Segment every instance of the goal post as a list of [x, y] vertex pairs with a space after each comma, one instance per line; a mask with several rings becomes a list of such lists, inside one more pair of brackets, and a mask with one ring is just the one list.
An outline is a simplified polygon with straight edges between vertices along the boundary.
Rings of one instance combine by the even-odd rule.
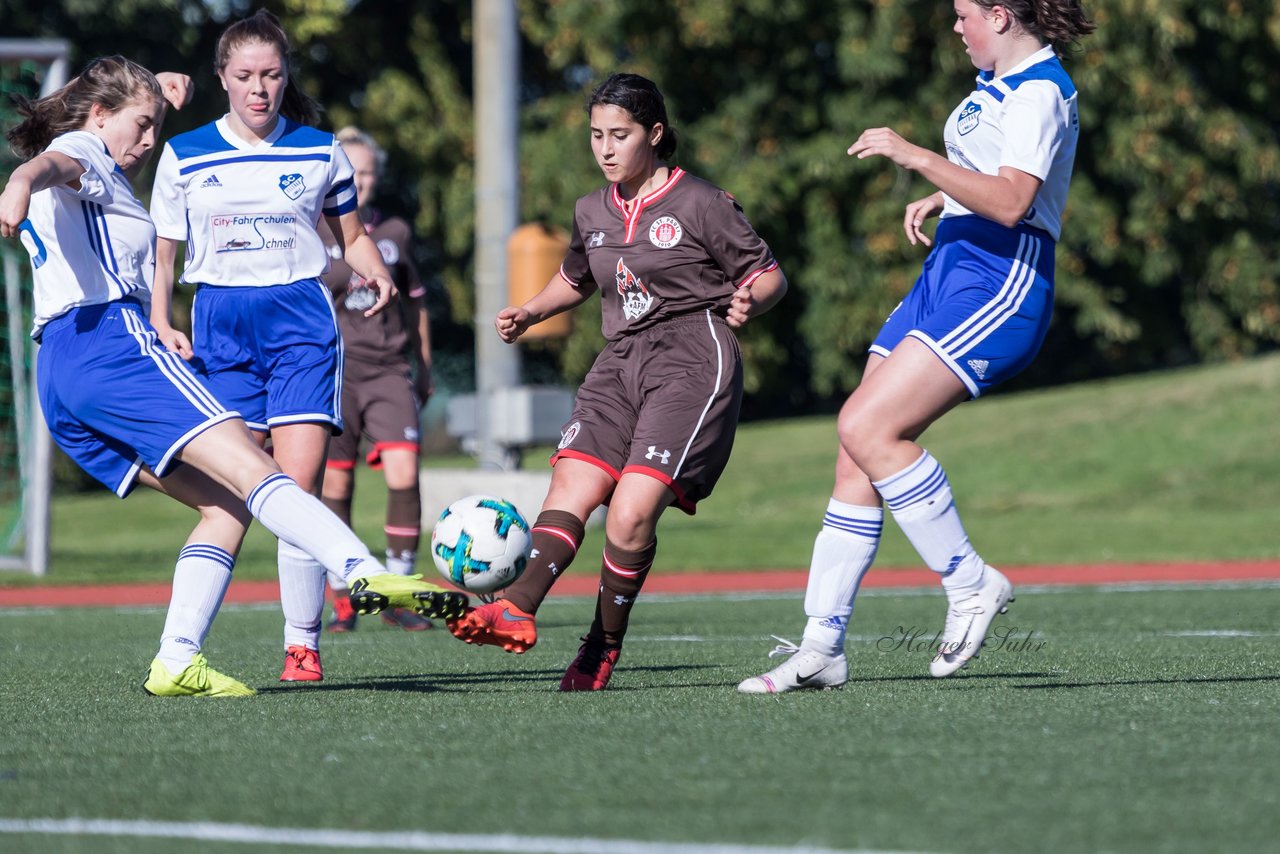
[[[32, 303], [29, 258], [19, 242], [0, 240], [0, 274], [3, 278], [3, 318], [0, 322], [0, 337], [5, 338], [0, 349], [0, 570], [16, 570], [42, 576], [48, 572], [52, 481], [52, 443], [37, 400], [35, 376], [35, 345], [30, 338]], [[38, 97], [51, 93], [67, 83], [70, 46], [61, 39], [0, 39], [0, 132], [7, 131], [17, 118], [12, 109], [11, 95]], [[6, 144], [0, 144], [0, 181], [5, 180], [17, 164]]]

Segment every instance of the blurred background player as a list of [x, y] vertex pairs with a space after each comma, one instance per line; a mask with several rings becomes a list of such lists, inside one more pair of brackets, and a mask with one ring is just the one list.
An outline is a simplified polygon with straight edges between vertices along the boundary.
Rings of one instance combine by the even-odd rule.
[[653, 82], [634, 74], [614, 74], [597, 87], [588, 100], [591, 148], [608, 184], [577, 201], [570, 247], [559, 273], [524, 306], [504, 308], [494, 321], [499, 335], [510, 344], [535, 323], [580, 304], [599, 289], [606, 345], [581, 385], [553, 461], [552, 483], [532, 530], [533, 556], [521, 577], [496, 600], [448, 622], [452, 634], [468, 642], [497, 645], [519, 654], [536, 644], [535, 613], [552, 586], [573, 559], [583, 539], [586, 518], [607, 502], [606, 538], [595, 618], [559, 685], [563, 691], [604, 690], [619, 657], [631, 610], [656, 556], [658, 517], [672, 504], [692, 515], [698, 501], [710, 494], [730, 456], [743, 389], [741, 355], [732, 330], [772, 307], [785, 293], [786, 281], [766, 243], [758, 236], [731, 195], [667, 163], [677, 150], [662, 94]]
[[[372, 137], [355, 127], [346, 127], [335, 135], [352, 164], [360, 220], [393, 278], [400, 297], [376, 317], [365, 317], [377, 296], [343, 259], [341, 248], [325, 224], [319, 229], [332, 262], [323, 279], [333, 295], [344, 347], [342, 433], [330, 440], [322, 491], [322, 501], [350, 526], [357, 464], [362, 436], [369, 441], [368, 464], [382, 470], [388, 488], [385, 523], [387, 569], [402, 575], [414, 574], [420, 537], [422, 506], [419, 482], [420, 458], [420, 411], [432, 392], [430, 329], [424, 288], [413, 262], [411, 226], [400, 217], [383, 218], [371, 204], [387, 155]], [[326, 627], [331, 633], [355, 630], [357, 617], [341, 577], [330, 573], [335, 618]], [[406, 608], [382, 611], [383, 621], [414, 632], [431, 628], [431, 622]]]
[[935, 678], [951, 675], [977, 656], [993, 620], [1012, 601], [1013, 587], [1002, 573], [985, 563], [968, 541], [944, 469], [914, 440], [952, 408], [1017, 375], [1036, 356], [1048, 329], [1053, 303], [1054, 259], [1078, 139], [1077, 92], [1054, 50], [1094, 31], [1078, 0], [996, 3], [989, 0], [955, 0], [955, 27], [978, 74], [976, 89], [952, 111], [943, 129], [947, 157], [907, 142], [889, 127], [865, 130], [847, 151], [860, 159], [879, 155], [926, 178], [938, 191], [906, 205], [902, 226], [911, 245], [932, 243], [921, 227], [927, 218], [940, 214], [935, 243], [914, 286], [874, 340], [862, 380], [839, 412], [835, 488], [814, 546], [804, 607], [808, 620], [800, 647], [785, 643], [773, 652], [790, 656], [781, 666], [737, 686], [744, 694], [842, 686], [849, 678], [843, 643], [859, 583], [876, 555], [883, 525], [882, 500], [926, 564], [938, 574], [949, 602], [940, 643], [929, 669]]
[[[166, 347], [190, 361], [218, 398], [239, 411], [264, 447], [269, 437], [276, 462], [304, 489], [318, 496], [330, 434], [341, 432], [341, 342], [330, 292], [321, 279], [330, 261], [316, 226], [323, 215], [343, 251], [344, 258], [377, 297], [364, 314], [378, 315], [396, 292], [390, 274], [358, 217], [353, 169], [333, 135], [308, 126], [317, 118], [317, 105], [298, 88], [290, 72], [288, 39], [274, 15], [262, 10], [225, 28], [216, 46], [215, 68], [229, 99], [226, 116], [168, 141], [158, 164], [151, 210], [159, 234], [152, 318]], [[277, 546], [285, 652], [281, 681], [318, 681], [323, 677], [318, 648], [326, 586], [324, 567], [283, 539]], [[182, 280], [198, 287], [192, 311], [192, 341], [171, 326], [170, 311], [177, 246], [186, 241], [186, 260]], [[406, 578], [406, 586], [439, 593], [441, 604], [452, 608], [443, 588]]]
[[255, 692], [239, 681], [213, 670], [201, 650], [228, 586], [237, 553], [250, 518], [256, 517], [273, 533], [339, 573], [379, 607], [415, 605], [414, 586], [385, 571], [364, 546], [322, 503], [299, 488], [251, 438], [239, 414], [224, 408], [178, 356], [164, 348], [146, 318], [146, 304], [155, 261], [155, 227], [128, 182], [155, 146], [167, 101], [179, 107], [188, 101], [190, 80], [182, 75], [155, 75], [120, 55], [96, 59], [64, 87], [37, 102], [19, 101], [23, 121], [6, 136], [23, 159], [0, 194], [0, 237], [21, 236], [33, 266], [37, 381], [41, 407], [55, 442], [81, 467], [123, 499], [139, 482], [196, 509], [201, 517], [179, 555], [160, 648], [142, 685], [153, 696], [248, 696]]

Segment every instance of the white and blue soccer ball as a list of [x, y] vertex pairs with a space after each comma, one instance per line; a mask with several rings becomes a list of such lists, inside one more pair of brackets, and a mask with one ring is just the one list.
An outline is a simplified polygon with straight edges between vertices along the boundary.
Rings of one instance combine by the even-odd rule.
[[517, 579], [523, 571], [529, 559], [532, 546], [530, 525], [510, 501], [487, 495], [473, 495], [455, 501], [444, 510], [436, 523], [431, 540], [432, 556], [439, 572], [455, 586], [477, 594], [488, 594], [505, 587]]

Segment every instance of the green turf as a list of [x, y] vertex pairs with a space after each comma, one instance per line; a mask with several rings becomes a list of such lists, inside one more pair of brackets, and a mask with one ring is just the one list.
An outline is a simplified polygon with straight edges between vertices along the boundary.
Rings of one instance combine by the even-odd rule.
[[[1174, 371], [993, 398], [962, 406], [926, 435], [923, 442], [946, 467], [970, 536], [983, 555], [997, 565], [1256, 558], [1280, 557], [1273, 516], [1280, 503], [1280, 454], [1274, 453], [1276, 423], [1280, 421], [1280, 354], [1234, 364]], [[660, 523], [659, 571], [807, 567], [810, 547], [830, 492], [834, 454], [834, 417], [814, 417], [743, 425], [728, 471], [694, 518], [672, 510]], [[144, 489], [123, 503], [108, 493], [61, 497], [54, 504], [51, 581], [168, 580], [175, 556], [195, 520], [191, 511]], [[373, 547], [381, 546], [385, 491], [379, 474], [360, 469], [354, 526]], [[255, 525], [236, 571], [241, 578], [275, 578], [275, 541]], [[886, 525], [878, 566], [911, 566], [919, 561], [893, 524]], [[598, 555], [602, 547], [602, 531], [592, 528], [582, 554]], [[0, 583], [32, 583], [27, 577], [5, 575]], [[531, 452], [528, 465], [540, 465], [545, 454]], [[572, 571], [596, 572], [592, 560]]]
[[[847, 644], [855, 680], [841, 691], [767, 696], [738, 696], [733, 685], [769, 666], [770, 632], [798, 637], [803, 618], [797, 597], [642, 601], [613, 687], [599, 695], [561, 695], [554, 688], [591, 614], [587, 599], [550, 599], [540, 615], [540, 645], [522, 657], [462, 645], [442, 632], [410, 635], [367, 621], [354, 635], [325, 638], [326, 682], [312, 687], [279, 685], [279, 614], [272, 608], [232, 608], [220, 617], [207, 651], [214, 664], [263, 690], [246, 700], [156, 700], [136, 689], [164, 618], [158, 609], [0, 612], [0, 818], [69, 817], [228, 822], [270, 826], [520, 834], [696, 843], [742, 843], [936, 851], [1274, 851], [1280, 823], [1273, 800], [1280, 745], [1274, 737], [1280, 678], [1276, 623], [1280, 586], [1235, 589], [1021, 591], [1010, 615], [996, 622], [1012, 639], [951, 680], [926, 677], [928, 652], [898, 644], [904, 634], [937, 632], [944, 611], [940, 595], [864, 595]], [[167, 850], [130, 840], [70, 841], [29, 837], [31, 849], [12, 848], [0, 837], [1, 850]]]

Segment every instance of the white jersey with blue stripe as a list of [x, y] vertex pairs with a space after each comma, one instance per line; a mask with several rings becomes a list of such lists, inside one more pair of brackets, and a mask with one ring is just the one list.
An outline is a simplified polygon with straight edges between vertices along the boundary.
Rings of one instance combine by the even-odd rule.
[[[1055, 240], [1059, 237], [1079, 132], [1076, 89], [1051, 47], [1046, 46], [1000, 77], [987, 70], [978, 74], [976, 90], [953, 111], [945, 126], [944, 137], [948, 160], [965, 168], [995, 176], [1001, 166], [1009, 166], [1039, 178], [1043, 182], [1023, 223], [1047, 231]], [[942, 217], [969, 215], [973, 213], [947, 195]]]
[[273, 133], [256, 145], [233, 134], [224, 118], [172, 138], [165, 146], [157, 168], [150, 211], [160, 237], [186, 242], [186, 262], [182, 282], [247, 287], [288, 283], [324, 275], [330, 260], [316, 228], [321, 215], [336, 216], [357, 209], [352, 166], [333, 134], [280, 118]]
[[147, 303], [155, 264], [154, 248], [155, 230], [147, 211], [134, 194], [131, 185], [99, 137], [87, 131], [74, 131], [58, 137], [46, 149], [75, 159], [83, 168], [78, 190], [64, 184], [32, 194], [27, 219], [21, 226], [20, 238], [32, 259], [34, 286], [34, 314], [33, 337], [39, 338], [41, 328], [49, 321], [76, 307], [106, 303], [131, 294]]

